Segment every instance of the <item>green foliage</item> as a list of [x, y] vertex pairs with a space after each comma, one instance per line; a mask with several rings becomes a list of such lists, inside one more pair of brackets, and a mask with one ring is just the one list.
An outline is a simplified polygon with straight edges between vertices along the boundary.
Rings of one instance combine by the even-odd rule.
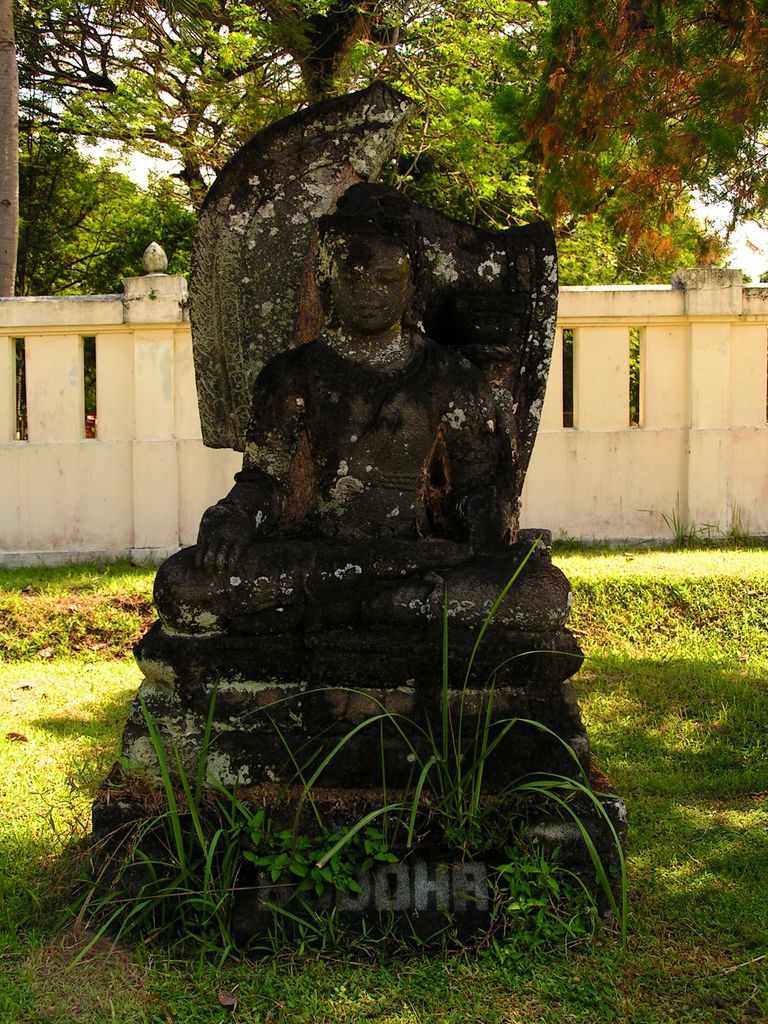
[[260, 7], [235, 2], [219, 4], [123, 5], [32, 0], [18, 6], [18, 35], [22, 112], [32, 125], [55, 125], [91, 140], [113, 140], [149, 156], [177, 160], [189, 201], [198, 206], [210, 180], [210, 171], [219, 171], [230, 154], [259, 129], [290, 112], [304, 99], [299, 70], [287, 50], [282, 16], [267, 17]]
[[641, 426], [641, 399], [640, 376], [641, 344], [640, 329], [632, 326], [629, 330], [629, 426]]
[[253, 816], [243, 807], [242, 812], [247, 819], [247, 835], [252, 848], [245, 850], [243, 855], [246, 860], [268, 872], [273, 882], [284, 880], [286, 875], [292, 879], [296, 894], [313, 892], [319, 898], [329, 887], [338, 892], [358, 893], [362, 891], [360, 885], [354, 877], [355, 870], [368, 871], [378, 862], [393, 863], [398, 859], [390, 850], [385, 835], [371, 826], [351, 836], [340, 833], [323, 832], [318, 836], [298, 835], [291, 829], [273, 830], [265, 811], [260, 809]]
[[667, 283], [675, 270], [708, 264], [721, 258], [724, 253], [724, 242], [711, 234], [693, 217], [688, 200], [683, 198], [677, 202], [671, 215], [657, 220], [653, 211], [649, 210], [645, 227], [637, 233], [625, 223], [622, 203], [632, 203], [631, 198], [617, 197], [591, 213], [577, 213], [566, 208], [554, 221], [557, 241], [560, 282], [565, 285], [593, 285]]
[[[194, 779], [175, 752], [172, 759], [148, 710], [141, 705], [157, 761], [165, 808], [159, 813], [150, 813], [136, 823], [128, 851], [124, 838], [106, 859], [96, 850], [99, 872], [96, 883], [86, 886], [77, 918], [88, 925], [93, 937], [79, 952], [77, 959], [87, 956], [103, 936], [153, 935], [193, 945], [224, 962], [236, 949], [231, 918], [244, 864], [248, 863], [266, 872], [273, 883], [289, 890], [290, 899], [273, 906], [274, 918], [271, 941], [279, 945], [284, 922], [291, 921], [290, 940], [308, 948], [344, 945], [351, 937], [324, 925], [312, 906], [304, 904], [302, 895], [321, 897], [327, 892], [361, 893], [356, 873], [370, 871], [376, 864], [398, 862], [386, 833], [365, 823], [380, 812], [375, 811], [343, 834], [322, 830], [311, 835], [289, 828], [275, 829], [265, 809], [249, 810], [232, 791], [203, 789], [216, 694], [212, 698]], [[598, 916], [594, 898], [582, 883], [536, 849], [528, 849], [506, 824], [506, 860], [492, 871], [496, 887], [491, 927], [492, 947], [501, 960], [562, 943], [572, 944], [592, 936]], [[567, 800], [577, 790], [589, 798], [591, 789], [563, 778], [544, 777], [521, 785], [518, 792], [556, 800], [580, 828], [625, 940], [626, 888], [622, 867], [622, 908], [618, 908], [589, 836]], [[465, 858], [486, 852], [489, 836], [478, 831], [479, 847], [472, 846], [465, 825], [452, 829], [443, 812], [443, 840]], [[138, 783], [134, 775], [132, 797], [155, 803], [153, 779]], [[493, 824], [495, 838], [503, 833], [497, 822]], [[422, 794], [419, 788], [414, 797], [414, 806]]]
[[122, 277], [143, 274], [141, 256], [150, 241], [160, 241], [169, 256], [169, 273], [187, 273], [195, 215], [175, 195], [170, 183], [155, 182], [146, 193], [104, 160], [96, 163], [78, 153], [73, 138], [44, 131], [28, 134], [20, 162], [20, 223], [16, 295], [51, 294], [101, 294], [122, 291]]
[[[440, 829], [446, 842], [464, 857], [471, 857], [498, 845], [505, 832], [498, 819], [507, 817], [503, 810], [507, 801], [524, 792], [536, 792], [546, 799], [553, 795], [546, 790], [546, 781], [554, 781], [553, 777], [519, 780], [498, 792], [491, 801], [484, 797], [484, 781], [487, 761], [516, 725], [532, 726], [554, 737], [551, 731], [539, 723], [514, 718], [498, 720], [494, 714], [495, 679], [491, 680], [485, 695], [484, 707], [476, 713], [476, 724], [468, 731], [465, 722], [465, 702], [477, 652], [496, 612], [537, 548], [535, 541], [506, 585], [496, 599], [479, 631], [469, 656], [456, 710], [451, 707], [449, 680], [448, 635], [448, 594], [444, 598], [442, 674], [440, 707], [441, 727], [438, 735], [429, 722], [426, 731], [427, 757], [412, 751], [419, 770], [409, 813], [408, 844], [413, 841], [423, 791], [430, 792], [430, 816]], [[575, 780], [557, 779], [556, 788], [562, 783], [571, 796], [577, 791], [589, 793], [589, 784], [578, 781], [584, 773], [576, 755], [566, 743], [560, 741], [573, 762]]]
[[[100, 2], [81, 4], [33, 0], [19, 8], [19, 42], [23, 115], [32, 126], [54, 126], [89, 139], [110, 139], [144, 155], [174, 159], [189, 202], [197, 208], [211, 180], [235, 149], [258, 131], [317, 96], [340, 94], [381, 77], [415, 98], [421, 109], [407, 130], [400, 156], [384, 175], [415, 198], [467, 222], [497, 228], [528, 222], [553, 209], [546, 184], [538, 183], [539, 158], [531, 159], [522, 134], [508, 126], [521, 120], [515, 102], [535, 92], [541, 58], [525, 50], [525, 59], [509, 61], [509, 48], [534, 46], [546, 27], [547, 6], [509, 0], [478, 7], [463, 0], [448, 7], [423, 0], [375, 3], [209, 4], [176, 2], [144, 7], [144, 19]], [[580, 202], [578, 187], [560, 190], [569, 199], [553, 212], [561, 254], [561, 279], [566, 285], [667, 280], [674, 269], [708, 261], [719, 253], [713, 240], [690, 216], [685, 195], [679, 194], [670, 208], [659, 210], [654, 197], [643, 212], [649, 232], [628, 231], [624, 207], [634, 202], [632, 190], [617, 180], [610, 201], [600, 207]], [[577, 127], [569, 137], [570, 151], [580, 152], [584, 142]]]
[[[195, 778], [190, 778], [176, 753], [171, 763], [155, 723], [142, 702], [142, 711], [157, 760], [166, 809], [139, 822], [130, 853], [121, 850], [116, 858], [121, 896], [116, 900], [111, 892], [100, 895], [100, 879], [86, 890], [78, 916], [97, 925], [93, 940], [78, 953], [82, 959], [111, 927], [119, 937], [136, 932], [180, 935], [225, 960], [236, 947], [229, 923], [242, 859], [238, 825], [209, 811], [202, 799], [202, 783], [210, 742], [215, 696], [214, 692], [201, 742], [201, 752]], [[101, 872], [115, 871], [115, 864], [109, 857], [101, 864]]]
[[577, 877], [558, 870], [556, 855], [548, 860], [540, 851], [533, 850], [526, 857], [518, 848], [510, 860], [496, 868], [497, 903], [500, 933], [492, 936], [491, 947], [500, 962], [516, 961], [556, 947], [568, 948], [593, 937], [597, 926], [597, 915], [594, 900]]
[[537, 189], [544, 210], [553, 216], [601, 210], [625, 229], [632, 240], [663, 240], [664, 224], [671, 224], [688, 189], [696, 189], [712, 200], [730, 203], [736, 219], [758, 215], [768, 207], [768, 176], [765, 171], [763, 136], [768, 116], [768, 37], [759, 3], [738, 0], [725, 8], [699, 0], [648, 0], [574, 3], [569, 0], [554, 0], [536, 6], [527, 32], [510, 34], [507, 52], [511, 77], [499, 97], [499, 109], [511, 138], [526, 144], [528, 154], [541, 172]]
[[521, 18], [525, 5], [508, 2], [492, 9], [460, 4], [448, 10], [433, 4], [423, 5], [430, 13], [405, 25], [401, 38], [400, 61], [392, 62], [393, 84], [418, 100], [422, 107], [407, 128], [402, 152], [397, 163], [396, 183], [415, 198], [474, 225], [502, 228], [536, 218], [537, 211], [531, 185], [531, 167], [523, 158], [522, 147], [513, 147], [501, 142], [491, 100], [500, 82], [505, 20]]
[[[409, 26], [402, 47], [412, 60], [398, 68], [394, 84], [420, 100], [424, 109], [408, 127], [393, 181], [415, 198], [470, 223], [499, 229], [548, 216], [553, 217], [558, 247], [560, 282], [567, 285], [607, 284], [667, 281], [675, 270], [708, 262], [722, 253], [722, 245], [693, 218], [686, 196], [679, 196], [670, 214], [659, 219], [655, 205], [646, 211], [650, 231], [640, 235], [628, 232], [622, 213], [627, 198], [620, 193], [604, 207], [583, 209], [570, 202], [553, 211], [541, 194], [537, 160], [531, 160], [522, 139], [505, 127], [505, 99], [509, 90], [531, 88], [536, 72], [533, 62], [512, 67], [508, 59], [510, 40], [529, 40], [541, 11], [529, 4], [509, 2], [491, 9], [459, 7], [447, 14], [434, 7], [429, 18]], [[570, 144], [578, 150], [582, 140], [573, 138]]]

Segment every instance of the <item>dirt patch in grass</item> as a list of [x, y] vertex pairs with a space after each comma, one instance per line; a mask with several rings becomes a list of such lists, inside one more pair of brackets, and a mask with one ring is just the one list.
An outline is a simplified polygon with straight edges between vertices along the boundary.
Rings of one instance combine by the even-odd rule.
[[77, 656], [86, 661], [124, 657], [147, 629], [155, 614], [149, 594], [134, 592], [109, 594], [72, 591], [54, 594], [28, 587], [16, 592], [0, 591], [0, 658], [6, 661], [17, 661], [35, 657], [56, 658]]

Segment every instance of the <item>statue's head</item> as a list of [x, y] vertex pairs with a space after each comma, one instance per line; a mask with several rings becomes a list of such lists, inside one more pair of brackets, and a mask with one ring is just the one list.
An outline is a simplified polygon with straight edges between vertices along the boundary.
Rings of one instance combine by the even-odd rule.
[[340, 199], [335, 212], [321, 219], [319, 227], [321, 239], [318, 280], [326, 312], [334, 323], [358, 335], [375, 335], [400, 324], [411, 303], [418, 250], [418, 234], [408, 200], [394, 190], [383, 186], [362, 184], [351, 187]]

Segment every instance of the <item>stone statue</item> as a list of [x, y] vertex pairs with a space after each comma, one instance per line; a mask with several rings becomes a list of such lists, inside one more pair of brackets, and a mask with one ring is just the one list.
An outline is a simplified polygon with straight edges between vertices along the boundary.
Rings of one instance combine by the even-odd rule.
[[[193, 740], [188, 714], [203, 715], [213, 689], [226, 726], [217, 737], [220, 782], [284, 778], [267, 736], [248, 723], [273, 692], [301, 698], [301, 725], [291, 719], [282, 725], [309, 745], [331, 743], [348, 728], [347, 688], [372, 695], [354, 714], [364, 717], [373, 706], [397, 707], [419, 721], [434, 718], [442, 678], [443, 620], [447, 612], [450, 686], [461, 688], [468, 655], [497, 597], [522, 566], [476, 652], [473, 686], [495, 681], [499, 714], [542, 721], [587, 757], [586, 736], [566, 680], [577, 670], [582, 654], [566, 626], [571, 588], [549, 557], [546, 539], [530, 554], [539, 532], [519, 532], [520, 497], [542, 407], [556, 320], [557, 272], [553, 235], [546, 223], [493, 232], [463, 224], [365, 178], [376, 175], [394, 151], [411, 101], [379, 82], [366, 90], [309, 107], [259, 134], [232, 158], [205, 199], [194, 248], [190, 295], [199, 406], [205, 443], [243, 450], [243, 466], [230, 493], [203, 514], [197, 545], [172, 556], [159, 570], [154, 593], [160, 618], [136, 648], [154, 715]], [[566, 769], [559, 743], [523, 729], [499, 759], [506, 779], [533, 761]], [[406, 778], [409, 769], [402, 744], [393, 744], [391, 776]], [[125, 754], [132, 757], [145, 728], [138, 718], [126, 728]]]
[[[208, 193], [197, 228], [190, 293], [198, 398], [205, 444], [243, 451], [243, 465], [229, 494], [203, 514], [196, 545], [172, 556], [159, 568], [154, 595], [160, 617], [135, 648], [144, 681], [123, 733], [123, 763], [156, 771], [158, 734], [193, 774], [204, 764], [208, 782], [238, 789], [238, 800], [294, 827], [312, 829], [303, 788], [312, 774], [312, 807], [332, 832], [378, 814], [392, 792], [410, 792], [439, 749], [450, 750], [457, 772], [477, 755], [477, 738], [492, 735], [479, 774], [483, 790], [513, 822], [524, 814], [543, 845], [589, 882], [595, 872], [579, 834], [545, 809], [506, 803], [510, 787], [530, 773], [589, 771], [589, 743], [569, 681], [582, 662], [581, 650], [566, 626], [571, 588], [550, 558], [546, 531], [519, 530], [521, 493], [542, 407], [556, 321], [557, 273], [553, 234], [544, 223], [495, 232], [464, 225], [370, 181], [392, 156], [411, 102], [380, 82], [365, 90], [310, 107], [261, 132], [235, 155]], [[132, 802], [107, 796], [94, 805], [94, 834], [113, 835], [142, 815]], [[425, 792], [426, 832], [419, 837], [414, 879], [438, 870], [444, 838], [432, 821]], [[247, 937], [260, 927], [259, 877], [239, 897], [240, 930]], [[588, 832], [612, 864], [611, 830], [595, 811]], [[605, 812], [621, 832], [623, 804], [608, 799]], [[417, 901], [409, 919], [414, 929], [433, 925]], [[384, 880], [411, 893], [408, 867]], [[470, 883], [458, 864], [460, 894]]]
[[[522, 556], [514, 545], [517, 478], [512, 438], [486, 373], [463, 356], [424, 335], [415, 298], [421, 270], [420, 232], [415, 205], [386, 186], [357, 184], [340, 197], [336, 211], [320, 220], [319, 285], [326, 321], [318, 338], [272, 358], [255, 381], [242, 470], [230, 494], [203, 515], [197, 546], [168, 560], [158, 574], [155, 595], [162, 622], [179, 632], [309, 633], [354, 623], [359, 630], [367, 623], [416, 624], [440, 619], [447, 589], [450, 615], [464, 626], [478, 629]], [[544, 574], [530, 571], [496, 614], [497, 626], [548, 632], [562, 628], [567, 614], [569, 587], [559, 571], [548, 565]]]

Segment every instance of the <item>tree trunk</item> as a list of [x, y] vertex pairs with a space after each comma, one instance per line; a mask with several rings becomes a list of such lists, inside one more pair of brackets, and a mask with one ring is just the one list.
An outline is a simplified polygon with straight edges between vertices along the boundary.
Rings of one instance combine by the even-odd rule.
[[0, 296], [13, 296], [17, 250], [19, 219], [18, 163], [18, 93], [19, 89], [13, 18], [13, 0], [0, 0]]

